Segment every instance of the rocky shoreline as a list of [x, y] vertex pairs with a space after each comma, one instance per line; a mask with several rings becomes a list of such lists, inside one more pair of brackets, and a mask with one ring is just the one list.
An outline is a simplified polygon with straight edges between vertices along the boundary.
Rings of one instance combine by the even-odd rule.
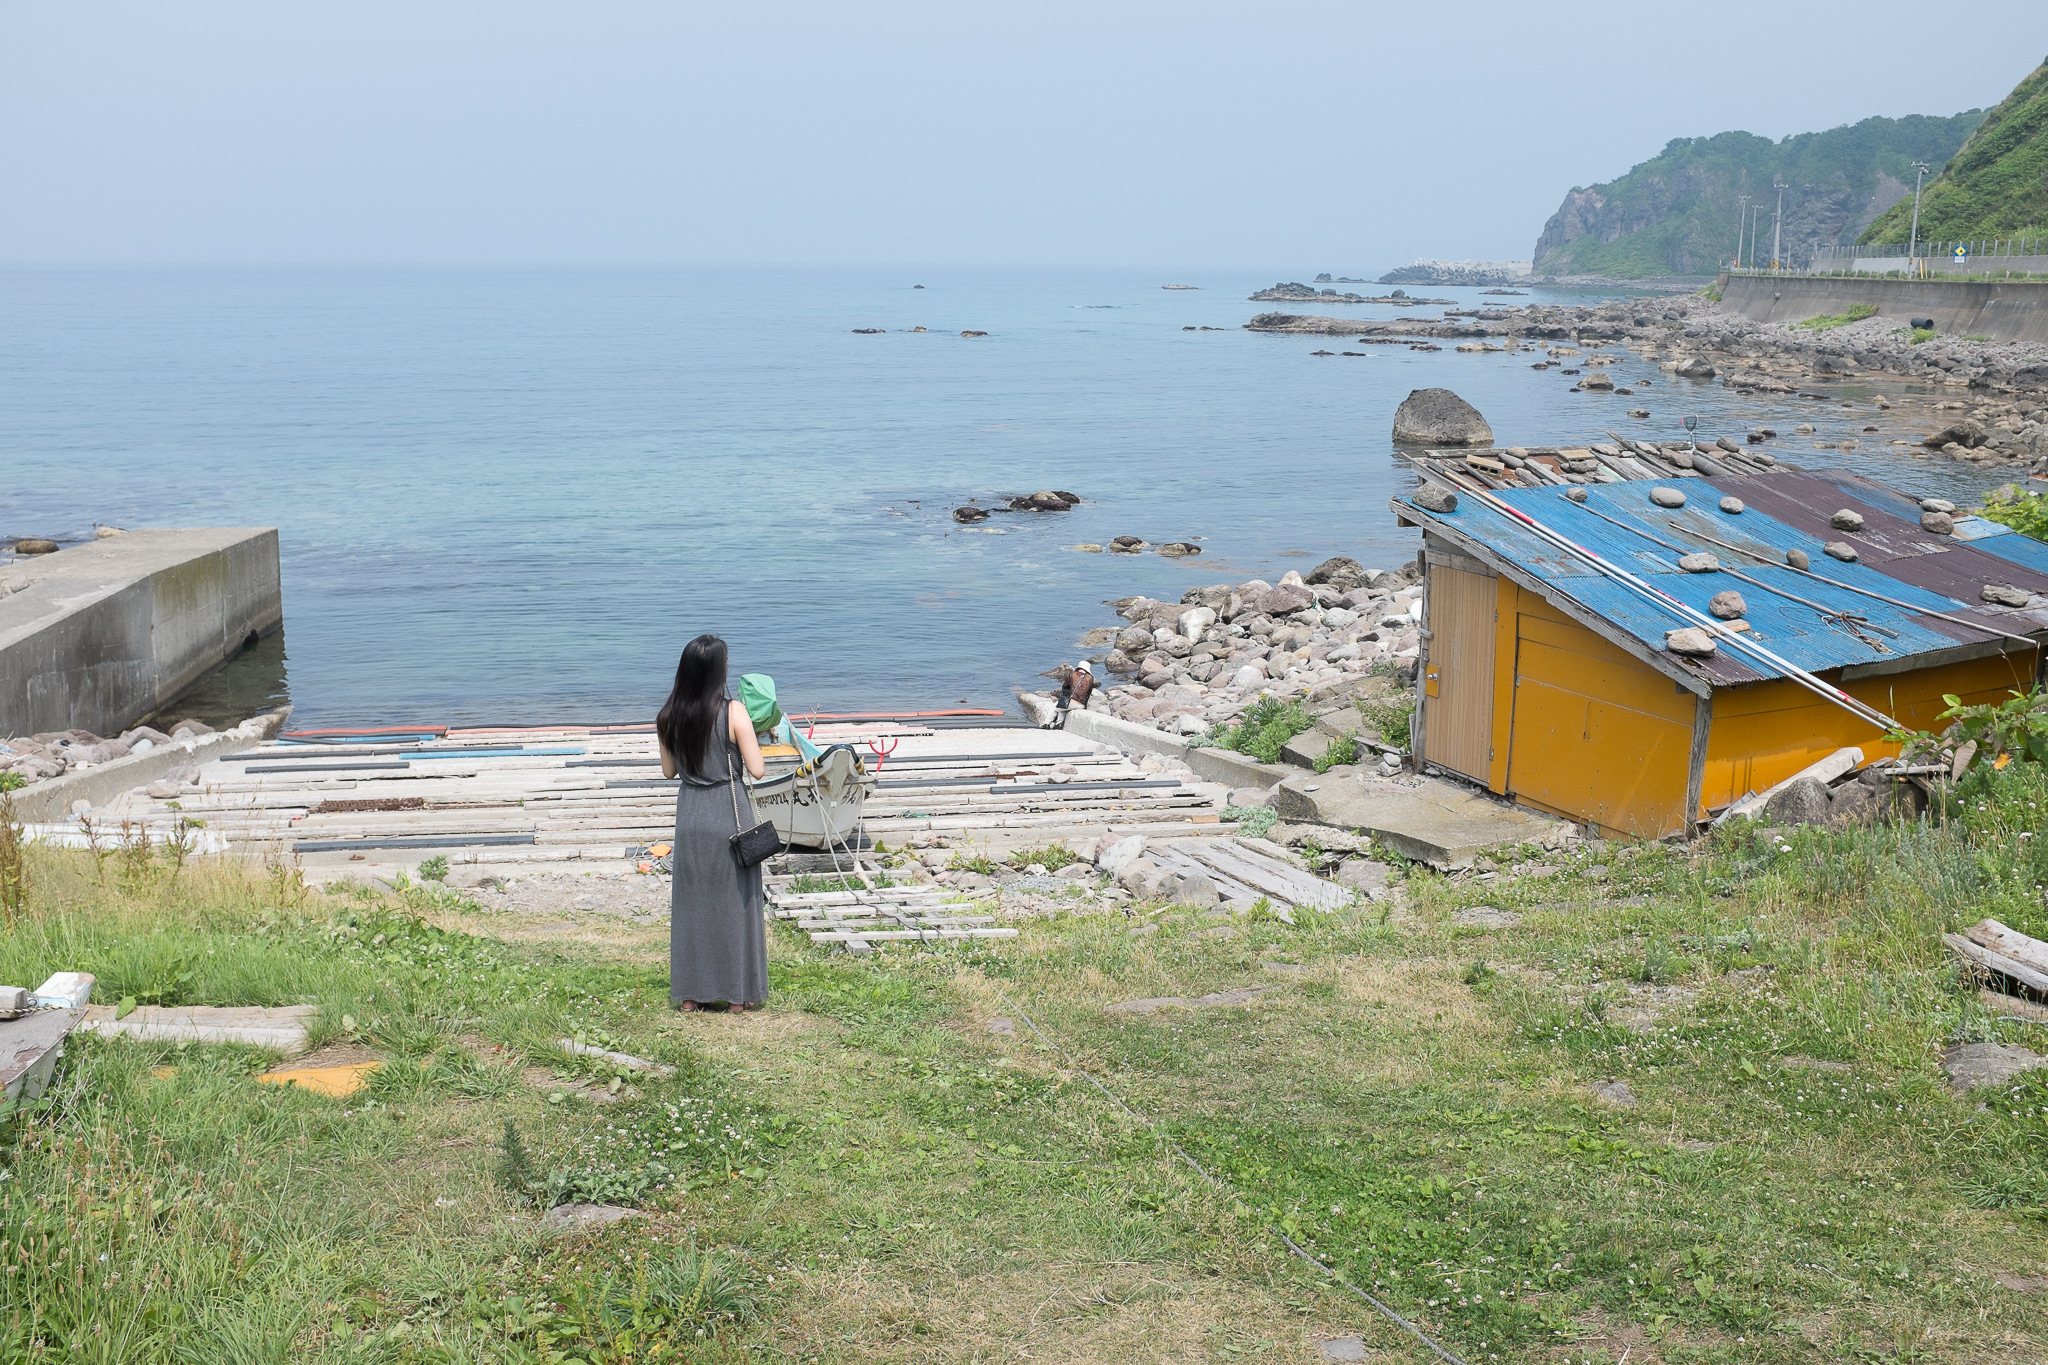
[[1081, 643], [1116, 682], [1091, 696], [1087, 708], [1183, 737], [1205, 735], [1215, 726], [1236, 721], [1264, 696], [1321, 707], [1396, 697], [1412, 686], [1420, 642], [1420, 567], [1413, 560], [1396, 571], [1362, 568], [1355, 560], [1336, 556], [1303, 575], [1292, 570], [1274, 584], [1261, 579], [1192, 588], [1176, 603], [1135, 596], [1110, 604], [1126, 625], [1090, 630]]
[[[1896, 318], [1876, 317], [1823, 329], [1751, 321], [1699, 297], [1674, 296], [1616, 301], [1590, 306], [1550, 305], [1446, 309], [1442, 318], [1366, 321], [1302, 314], [1262, 313], [1246, 324], [1246, 330], [1318, 336], [1348, 336], [1363, 344], [1457, 340], [1461, 350], [1526, 349], [1533, 343], [1618, 347], [1678, 378], [1714, 379], [1739, 393], [1819, 398], [1805, 381], [1857, 379], [1870, 384], [1890, 378], [1927, 386], [1927, 394], [1877, 396], [1879, 409], [1916, 401], [1927, 407], [1918, 444], [1979, 465], [2030, 466], [2033, 472], [2048, 473], [2048, 357], [2040, 346], [1939, 336], [1915, 344]], [[1594, 354], [1563, 371], [1570, 376], [1620, 363], [1620, 357]], [[1605, 392], [1604, 385], [1581, 380], [1580, 388]]]
[[0, 740], [0, 792], [23, 789], [43, 781], [87, 770], [135, 754], [146, 753], [184, 739], [196, 739], [216, 733], [214, 727], [190, 718], [175, 722], [168, 733], [148, 726], [138, 726], [110, 739], [79, 728]]
[[1354, 293], [1339, 293], [1333, 289], [1319, 289], [1292, 282], [1278, 284], [1248, 296], [1248, 302], [1307, 302], [1350, 305], [1359, 304], [1389, 305], [1398, 307], [1421, 306], [1456, 307], [1457, 300], [1416, 297], [1410, 297], [1404, 290], [1396, 289], [1387, 295], [1376, 297], [1364, 296]]

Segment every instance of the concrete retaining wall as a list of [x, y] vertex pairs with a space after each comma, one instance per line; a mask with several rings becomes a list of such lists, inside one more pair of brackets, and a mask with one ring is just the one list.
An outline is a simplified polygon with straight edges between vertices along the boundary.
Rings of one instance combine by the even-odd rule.
[[[1304, 770], [1279, 764], [1266, 764], [1234, 751], [1206, 746], [1192, 747], [1187, 739], [1100, 712], [1071, 709], [1063, 729], [1081, 738], [1113, 745], [1131, 754], [1150, 754], [1185, 761], [1201, 779], [1226, 785], [1232, 788], [1268, 787], [1290, 775], [1298, 775]], [[1054, 712], [1045, 699], [1019, 692], [1018, 699], [1032, 719], [1042, 725]]]
[[1840, 315], [1852, 304], [1875, 304], [1881, 316], [1896, 318], [1902, 328], [1914, 317], [1932, 317], [1939, 332], [1954, 336], [1983, 336], [1999, 342], [2048, 342], [2048, 282], [1955, 282], [1742, 275], [1722, 277], [1723, 308], [1760, 322], [1795, 322], [1822, 315]]
[[0, 737], [79, 728], [111, 736], [173, 699], [206, 673], [238, 652], [251, 637], [275, 629], [283, 622], [278, 539], [275, 528], [144, 529], [0, 566], [0, 681]]

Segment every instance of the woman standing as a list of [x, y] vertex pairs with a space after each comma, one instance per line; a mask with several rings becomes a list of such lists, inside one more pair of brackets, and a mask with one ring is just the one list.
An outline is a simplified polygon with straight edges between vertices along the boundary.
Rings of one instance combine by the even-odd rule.
[[727, 645], [707, 633], [688, 643], [680, 657], [673, 689], [655, 722], [664, 776], [681, 779], [674, 832], [671, 922], [671, 1004], [690, 1011], [707, 1002], [728, 1002], [736, 1009], [759, 1008], [768, 990], [761, 867], [743, 867], [730, 843], [732, 834], [755, 823], [750, 797], [738, 774], [761, 778], [766, 771], [749, 715], [740, 701], [727, 699]]

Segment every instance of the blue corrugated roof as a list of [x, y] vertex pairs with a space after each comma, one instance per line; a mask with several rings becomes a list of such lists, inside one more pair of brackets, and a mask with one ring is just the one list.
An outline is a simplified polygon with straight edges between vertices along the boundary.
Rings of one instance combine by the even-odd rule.
[[[1754, 640], [1791, 663], [1812, 672], [1915, 655], [1985, 638], [1980, 632], [1801, 575], [1785, 566], [1785, 552], [1796, 547], [1810, 555], [1812, 572], [1929, 610], [1990, 621], [1978, 602], [1965, 602], [1904, 580], [1880, 565], [1907, 567], [1927, 579], [1931, 555], [1947, 555], [1945, 547], [1898, 515], [1898, 495], [1875, 499], [1868, 484], [1859, 489], [1801, 471], [1725, 481], [1734, 496], [1795, 493], [1810, 525], [1800, 528], [1752, 506], [1738, 514], [1719, 511], [1720, 481], [1690, 479], [1671, 484], [1635, 481], [1586, 485], [1587, 503], [1575, 503], [1556, 487], [1498, 489], [1493, 496], [1704, 614], [1713, 595], [1727, 589], [1742, 593]], [[1661, 651], [1666, 632], [1692, 622], [1540, 538], [1534, 531], [1463, 491], [1453, 513], [1425, 515], [1474, 541], [1653, 648]], [[1975, 540], [1952, 564], [1958, 574], [2005, 562], [2023, 571], [2014, 577], [2048, 579], [2048, 544], [2017, 536]], [[1825, 556], [1818, 536], [1838, 506], [1863, 507], [1871, 525], [1862, 550], [1871, 562], [1846, 563]], [[1703, 669], [1720, 682], [1772, 675], [1770, 667], [1725, 644]], [[1758, 581], [1750, 584], [1723, 573], [1687, 574], [1676, 567], [1680, 553], [1711, 552], [1723, 565]], [[1896, 633], [1896, 639], [1824, 619], [1821, 611], [1781, 594], [1804, 599], [1831, 614], [1847, 613]], [[1998, 628], [2027, 634], [2044, 626], [2030, 615], [2000, 613]], [[1656, 487], [1676, 487], [1688, 497], [1680, 509], [1659, 508], [1649, 496]], [[1732, 551], [1727, 544], [1753, 551], [1765, 564]]]

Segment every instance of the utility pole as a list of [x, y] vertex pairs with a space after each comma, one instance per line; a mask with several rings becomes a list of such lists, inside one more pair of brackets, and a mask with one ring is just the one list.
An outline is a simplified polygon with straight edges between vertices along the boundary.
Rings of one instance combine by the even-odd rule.
[[1734, 264], [1735, 268], [1739, 269], [1741, 265], [1743, 238], [1747, 220], [1747, 205], [1750, 197], [1745, 193], [1739, 196], [1738, 231]]
[[1788, 186], [1781, 176], [1774, 176], [1773, 186], [1778, 192], [1777, 208], [1774, 217], [1774, 230], [1771, 269], [1775, 272], [1780, 269], [1780, 253], [1782, 222], [1783, 192]]
[[1916, 181], [1911, 237], [1909, 245], [1909, 270], [1913, 269], [1910, 262], [1917, 254], [1917, 230], [1920, 207], [1921, 186], [1925, 176], [1929, 170], [1929, 164], [1923, 161], [1916, 161], [1914, 165], [1916, 170]]

